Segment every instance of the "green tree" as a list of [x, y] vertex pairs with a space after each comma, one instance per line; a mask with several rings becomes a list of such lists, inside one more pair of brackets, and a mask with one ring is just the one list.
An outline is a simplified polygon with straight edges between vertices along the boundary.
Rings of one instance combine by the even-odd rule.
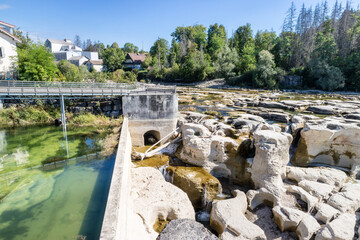
[[211, 56], [212, 60], [215, 60], [216, 55], [218, 51], [222, 50], [227, 43], [227, 38], [225, 28], [223, 25], [218, 25], [217, 23], [215, 24], [210, 26], [208, 30], [207, 47], [207, 53]]
[[237, 63], [237, 70], [239, 74], [241, 74], [249, 71], [255, 68], [256, 67], [256, 63], [255, 46], [254, 41], [249, 41], [244, 47], [242, 51], [242, 55]]
[[138, 47], [131, 43], [128, 42], [124, 44], [123, 51], [126, 53], [138, 53], [138, 49], [139, 51]]
[[274, 56], [268, 51], [266, 50], [262, 50], [259, 54], [259, 59], [255, 70], [254, 81], [254, 86], [259, 87], [271, 89], [275, 88], [277, 84], [277, 82], [281, 77], [283, 73], [280, 69], [276, 68], [274, 60]]
[[246, 25], [242, 26], [241, 26], [236, 30], [232, 39], [231, 44], [237, 51], [237, 52], [241, 58], [242, 55], [246, 44], [247, 44], [254, 41], [252, 34], [252, 31], [251, 26], [248, 22]]
[[59, 70], [66, 79], [66, 81], [73, 82], [77, 82], [82, 80], [79, 77], [79, 68], [73, 64], [66, 60], [61, 60], [57, 65]]
[[119, 48], [119, 46], [117, 42], [113, 42], [115, 43], [112, 43], [111, 48], [117, 48], [115, 49]]
[[24, 48], [17, 48], [18, 58], [18, 70], [19, 76], [21, 80], [30, 81], [50, 81], [54, 80], [59, 77], [59, 71], [55, 63], [55, 59], [53, 54], [48, 51], [45, 46], [39, 43], [34, 44], [30, 43], [28, 47]]
[[21, 43], [17, 43], [17, 48], [23, 49], [28, 47], [33, 43], [29, 36], [28, 37], [28, 33], [26, 33], [26, 35], [21, 31], [19, 27], [14, 30], [14, 35], [21, 40]]
[[238, 58], [238, 57], [237, 53], [235, 49], [231, 49], [226, 45], [217, 53], [216, 58], [217, 59], [214, 64], [215, 72], [219, 77], [223, 77], [227, 80], [231, 77], [235, 76], [235, 71], [234, 73], [235, 67], [235, 63], [237, 62]]
[[332, 27], [332, 23], [331, 19], [327, 18], [325, 22], [323, 22], [322, 26], [322, 30], [317, 33], [315, 41], [315, 48], [313, 52], [313, 58], [317, 58], [324, 61], [329, 62], [333, 60], [337, 52], [337, 48], [333, 34], [334, 30]]
[[315, 79], [316, 83], [321, 89], [326, 90], [332, 91], [338, 89], [343, 88], [345, 84], [345, 79], [340, 69], [336, 67], [328, 65], [328, 63], [322, 60], [313, 60], [311, 64], [311, 74], [310, 72], [311, 77]]
[[106, 48], [103, 54], [103, 63], [107, 71], [112, 72], [122, 67], [122, 64], [125, 59], [125, 57], [124, 53], [120, 48], [110, 47], [111, 48]]
[[260, 51], [265, 50], [272, 51], [276, 43], [276, 33], [274, 32], [262, 31], [258, 31], [255, 36], [255, 49], [256, 55], [258, 55]]
[[171, 68], [172, 67], [176, 64], [179, 64], [180, 62], [180, 49], [179, 45], [174, 38], [171, 43], [171, 45], [170, 52], [168, 57]]
[[156, 57], [157, 57], [158, 61], [158, 67], [161, 68], [167, 65], [167, 55], [169, 50], [168, 41], [162, 38], [159, 38], [150, 49], [150, 53], [153, 58]]

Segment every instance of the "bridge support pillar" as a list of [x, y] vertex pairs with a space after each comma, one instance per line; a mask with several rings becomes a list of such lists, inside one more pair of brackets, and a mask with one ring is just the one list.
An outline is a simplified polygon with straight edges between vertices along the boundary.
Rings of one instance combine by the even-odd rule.
[[60, 97], [61, 113], [61, 121], [63, 125], [65, 128], [66, 130], [66, 123], [65, 108], [64, 97], [62, 94]]

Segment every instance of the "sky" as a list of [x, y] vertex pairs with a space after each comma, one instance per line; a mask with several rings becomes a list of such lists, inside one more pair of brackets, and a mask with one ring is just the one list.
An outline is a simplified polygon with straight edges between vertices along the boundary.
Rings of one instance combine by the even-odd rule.
[[[206, 27], [215, 23], [223, 24], [227, 31], [229, 38], [239, 26], [250, 23], [255, 34], [259, 30], [273, 30], [279, 33], [287, 10], [292, 2], [288, 0], [183, 0], [179, 1], [171, 0], [126, 0], [86, 0], [63, 0], [59, 1], [49, 0], [0, 0], [0, 20], [17, 26], [24, 32], [28, 32], [31, 38], [35, 40], [44, 41], [48, 38], [60, 39], [69, 38], [73, 40], [76, 34], [83, 40], [89, 39], [102, 41], [105, 45], [116, 42], [121, 46], [130, 41], [141, 49], [148, 51], [155, 41], [159, 38], [164, 38], [171, 42], [171, 34], [177, 26], [188, 26], [196, 24], [202, 24]], [[306, 7], [315, 6], [318, 1], [314, 0], [293, 0], [298, 10], [304, 2]], [[329, 6], [333, 6], [336, 0], [328, 0]], [[353, 5], [358, 4], [356, 0], [352, 0]], [[345, 1], [338, 0], [344, 4]]]

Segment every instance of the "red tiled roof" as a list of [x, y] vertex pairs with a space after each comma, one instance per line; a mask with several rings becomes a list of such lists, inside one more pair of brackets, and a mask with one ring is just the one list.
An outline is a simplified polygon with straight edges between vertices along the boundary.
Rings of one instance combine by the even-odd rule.
[[0, 27], [0, 33], [3, 33], [11, 38], [16, 41], [20, 43], [22, 42], [20, 39], [15, 36], [4, 29]]
[[146, 56], [146, 54], [134, 53], [128, 53], [129, 56], [134, 63], [141, 63], [145, 60]]
[[12, 28], [15, 28], [16, 26], [2, 21], [0, 21], [0, 24], [2, 24]]

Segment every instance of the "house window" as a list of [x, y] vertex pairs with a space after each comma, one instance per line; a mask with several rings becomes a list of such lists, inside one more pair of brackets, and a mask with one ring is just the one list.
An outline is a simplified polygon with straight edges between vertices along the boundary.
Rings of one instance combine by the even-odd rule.
[[4, 50], [1, 46], [0, 48], [0, 58], [3, 58], [4, 56]]

